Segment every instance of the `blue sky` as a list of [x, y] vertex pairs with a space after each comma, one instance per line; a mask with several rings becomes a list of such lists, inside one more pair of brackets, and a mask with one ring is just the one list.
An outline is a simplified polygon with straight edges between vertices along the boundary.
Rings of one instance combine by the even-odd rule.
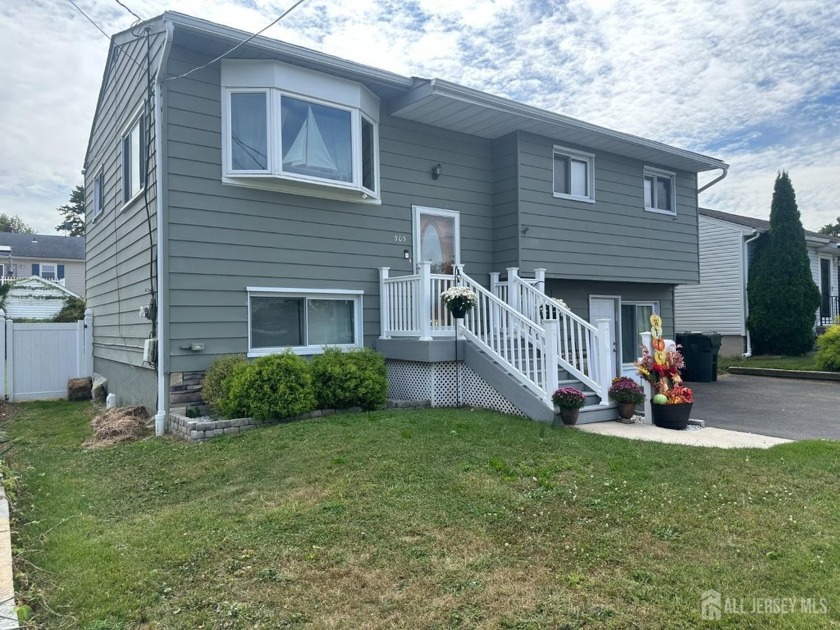
[[[438, 77], [605, 126], [717, 157], [732, 165], [728, 178], [701, 195], [701, 205], [767, 219], [776, 171], [784, 169], [791, 174], [805, 228], [816, 229], [840, 216], [840, 3], [833, 0], [679, 0], [309, 0], [265, 35], [410, 76]], [[59, 217], [54, 208], [67, 202], [70, 190], [77, 185], [109, 42], [67, 0], [31, 0], [0, 5], [0, 131], [4, 140], [0, 160], [0, 212], [19, 215], [41, 232], [53, 233]], [[235, 2], [228, 0], [123, 0], [144, 19], [170, 9], [254, 32], [264, 27], [292, 3], [257, 0]], [[108, 34], [128, 28], [135, 19], [113, 0], [77, 0], [77, 4]]]

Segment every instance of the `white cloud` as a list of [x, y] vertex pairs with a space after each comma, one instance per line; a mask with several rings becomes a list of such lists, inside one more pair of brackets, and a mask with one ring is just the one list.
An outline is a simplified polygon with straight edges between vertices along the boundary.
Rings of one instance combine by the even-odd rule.
[[[840, 214], [840, 132], [836, 115], [840, 90], [840, 4], [816, 0], [779, 3], [772, 0], [682, 0], [677, 3], [664, 0], [570, 0], [566, 3], [520, 2], [513, 0], [310, 0], [265, 34], [402, 74], [444, 78], [614, 128], [719, 157], [733, 164], [728, 178], [702, 195], [702, 204], [766, 218], [776, 170], [787, 169], [792, 176], [805, 226], [814, 230]], [[5, 141], [0, 161], [0, 211], [17, 213], [42, 231], [51, 233], [57, 221], [55, 207], [66, 202], [71, 188], [81, 181], [79, 173], [109, 42], [69, 4], [39, 0], [0, 6], [0, 130]], [[230, 0], [134, 0], [127, 3], [145, 19], [170, 9], [253, 32], [261, 28], [290, 6], [292, 1], [258, 0], [237, 3]], [[78, 0], [80, 5], [108, 34], [129, 27], [134, 19], [110, 0]]]

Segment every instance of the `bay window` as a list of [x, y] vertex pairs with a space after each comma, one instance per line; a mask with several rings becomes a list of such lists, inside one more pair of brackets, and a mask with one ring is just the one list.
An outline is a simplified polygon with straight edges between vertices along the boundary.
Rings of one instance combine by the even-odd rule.
[[378, 99], [361, 84], [278, 62], [225, 60], [222, 71], [223, 101], [223, 183], [369, 203], [378, 203]]

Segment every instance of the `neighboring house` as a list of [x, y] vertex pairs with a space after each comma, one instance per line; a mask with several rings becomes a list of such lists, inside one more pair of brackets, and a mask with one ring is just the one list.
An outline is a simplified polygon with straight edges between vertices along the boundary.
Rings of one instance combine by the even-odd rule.
[[[324, 344], [342, 347], [374, 346], [387, 356], [391, 397], [432, 399], [433, 404], [473, 403], [546, 419], [551, 388], [565, 382], [587, 385], [593, 403], [606, 400], [605, 382], [634, 359], [651, 311], [662, 314], [666, 335], [672, 335], [674, 285], [699, 282], [697, 219], [698, 172], [728, 169], [720, 160], [600, 127], [440, 80], [405, 77], [259, 36], [218, 62], [214, 58], [247, 39], [249, 34], [177, 13], [167, 13], [113, 37], [84, 164], [87, 196], [87, 302], [94, 314], [95, 371], [104, 375], [121, 402], [146, 404], [162, 428], [169, 407], [196, 402], [200, 375], [216, 357], [232, 352], [258, 356], [288, 348], [305, 355], [321, 352]], [[439, 292], [456, 281], [468, 284], [480, 292], [481, 307], [466, 318], [459, 347], [453, 343], [454, 325], [440, 305]], [[570, 309], [557, 308], [547, 296], [561, 297]], [[493, 271], [503, 275], [488, 293]], [[147, 45], [152, 81], [146, 82]], [[465, 363], [456, 370], [455, 347]], [[515, 267], [532, 280], [519, 281]]]
[[16, 280], [10, 287], [0, 302], [0, 307], [4, 310], [6, 317], [16, 320], [21, 319], [49, 320], [56, 316], [65, 305], [68, 298], [79, 296], [57, 282], [34, 276], [29, 278]]
[[[730, 356], [752, 352], [746, 323], [748, 312], [747, 289], [749, 268], [755, 252], [755, 241], [760, 234], [769, 230], [770, 221], [702, 208], [699, 211], [700, 283], [692, 286], [678, 286], [675, 292], [676, 331], [715, 331], [722, 335], [721, 355]], [[838, 288], [840, 284], [840, 238], [805, 230], [807, 250], [813, 279], [821, 293], [821, 304], [814, 323], [818, 328], [829, 324], [840, 312], [838, 305]]]
[[0, 232], [0, 277], [4, 283], [15, 279], [36, 276], [61, 284], [74, 293], [80, 295], [85, 295], [85, 238], [53, 235], [39, 235]]

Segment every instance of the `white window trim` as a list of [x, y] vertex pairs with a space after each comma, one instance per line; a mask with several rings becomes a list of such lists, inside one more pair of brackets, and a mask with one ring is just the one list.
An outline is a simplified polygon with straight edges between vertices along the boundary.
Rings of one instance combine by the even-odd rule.
[[[91, 220], [95, 221], [98, 216], [102, 214], [104, 207], [104, 167], [100, 166], [100, 167], [93, 179], [94, 192], [93, 193], [93, 206], [91, 214]], [[97, 205], [97, 188], [99, 191], [99, 202]]]
[[330, 348], [349, 349], [361, 348], [364, 344], [363, 329], [363, 290], [339, 289], [310, 289], [267, 287], [247, 286], [247, 306], [248, 350], [247, 357], [252, 358], [280, 353], [289, 349], [296, 354], [303, 355], [323, 354], [326, 346], [304, 346], [265, 348], [254, 349], [252, 345], [251, 324], [251, 297], [281, 297], [323, 299], [352, 299], [354, 303], [354, 343], [329, 345]]
[[[223, 161], [225, 173], [237, 177], [262, 176], [271, 175], [275, 162], [273, 137], [274, 131], [273, 119], [274, 99], [269, 88], [236, 88], [224, 90], [223, 110], [224, 114], [224, 132], [222, 141], [223, 147]], [[263, 93], [266, 98], [267, 160], [267, 170], [235, 170], [232, 166], [232, 150], [231, 141], [232, 125], [230, 119], [232, 109], [231, 101], [233, 93]]]
[[[143, 183], [135, 194], [125, 201], [125, 157], [124, 152], [126, 136], [131, 133], [133, 128], [143, 116], [145, 109], [145, 101], [136, 111], [122, 131], [120, 135], [120, 177], [122, 185], [120, 192], [120, 199], [122, 203], [119, 211], [120, 213], [135, 202], [138, 198], [142, 196], [148, 182], [146, 180], [148, 173], [141, 173], [141, 180]], [[141, 140], [144, 144], [146, 140], [146, 135], [145, 130], [141, 130]], [[146, 147], [146, 153], [148, 153], [148, 147]], [[145, 168], [148, 169], [148, 163]]]
[[[379, 99], [361, 84], [299, 67], [272, 61], [225, 60], [222, 66], [222, 180], [224, 184], [377, 205], [381, 204], [379, 125]], [[282, 149], [281, 100], [283, 96], [351, 112], [351, 146], [353, 165], [353, 181], [345, 182], [282, 171]], [[269, 101], [267, 109], [268, 121], [269, 167], [268, 171], [235, 171], [231, 169], [231, 117], [230, 94], [240, 92], [267, 92]], [[362, 118], [367, 119], [373, 126], [373, 180], [375, 191], [362, 185]]]
[[461, 264], [460, 212], [453, 210], [420, 206], [412, 206], [413, 214], [412, 222], [413, 240], [412, 245], [414, 253], [413, 259], [418, 263], [423, 262], [421, 259], [422, 252], [420, 238], [421, 240], [420, 227], [420, 214], [426, 214], [450, 218], [454, 218], [454, 230], [455, 264]]
[[621, 308], [624, 306], [650, 306], [654, 314], [661, 314], [660, 307], [660, 301], [652, 301], [648, 300], [636, 301], [625, 301], [620, 299], [618, 307], [618, 317], [617, 346], [621, 356], [619, 361], [624, 369], [634, 364], [635, 358], [628, 362], [624, 361], [623, 352], [623, 318], [621, 314]]
[[[552, 181], [551, 186], [554, 197], [588, 203], [595, 203], [594, 186], [594, 167], [595, 155], [591, 153], [581, 151], [558, 145], [554, 145], [552, 156]], [[585, 196], [576, 195], [564, 193], [559, 193], [554, 190], [555, 182], [555, 173], [556, 161], [555, 159], [557, 155], [586, 163], [587, 173], [587, 189], [589, 194]]]
[[[677, 212], [676, 197], [676, 187], [677, 183], [676, 173], [653, 167], [645, 166], [643, 172], [643, 187], [642, 191], [644, 210], [648, 212], [672, 216], [676, 216]], [[644, 200], [644, 177], [652, 176], [655, 178], [669, 178], [671, 181], [671, 211], [661, 209], [654, 207], [647, 206]], [[652, 195], [656, 194], [655, 179], [652, 189]]]
[[40, 278], [50, 280], [44, 276], [44, 270], [45, 266], [52, 267], [54, 272], [54, 280], [52, 280], [56, 282], [59, 280], [58, 275], [58, 263], [46, 262], [39, 262], [39, 276]]

